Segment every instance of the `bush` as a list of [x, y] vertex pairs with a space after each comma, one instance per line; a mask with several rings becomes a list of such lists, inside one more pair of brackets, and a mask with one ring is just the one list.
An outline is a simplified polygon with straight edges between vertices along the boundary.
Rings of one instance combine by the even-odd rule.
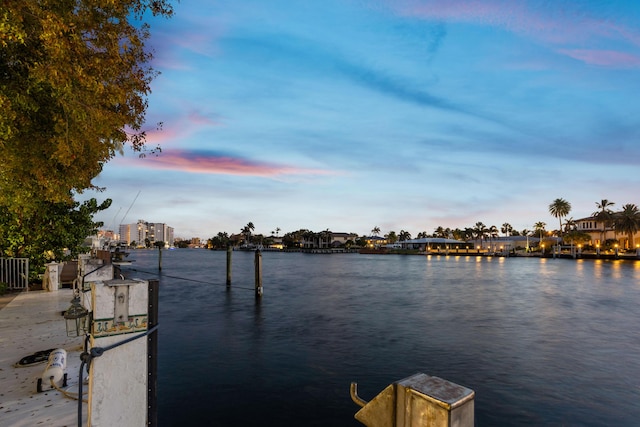
[[0, 295], [4, 295], [6, 292], [8, 288], [8, 284], [3, 282], [0, 282]]

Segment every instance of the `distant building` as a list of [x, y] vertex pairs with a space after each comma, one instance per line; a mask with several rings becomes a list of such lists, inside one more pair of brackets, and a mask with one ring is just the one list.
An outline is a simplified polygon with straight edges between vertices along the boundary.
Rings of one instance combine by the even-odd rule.
[[157, 242], [164, 242], [166, 248], [174, 245], [174, 228], [162, 223], [149, 223], [141, 219], [135, 224], [120, 224], [120, 242], [128, 246], [133, 242], [135, 242], [137, 247], [145, 247], [147, 240], [152, 247]]
[[579, 219], [575, 221], [576, 225], [576, 230], [588, 234], [591, 238], [591, 244], [594, 246], [599, 246], [604, 247], [607, 241], [616, 241], [623, 248], [633, 249], [635, 247], [632, 245], [640, 239], [640, 231], [633, 236], [632, 242], [629, 242], [628, 236], [624, 233], [616, 232], [613, 222], [615, 219], [618, 213], [614, 212], [612, 215], [612, 221], [606, 225], [603, 221], [599, 221], [593, 216]]

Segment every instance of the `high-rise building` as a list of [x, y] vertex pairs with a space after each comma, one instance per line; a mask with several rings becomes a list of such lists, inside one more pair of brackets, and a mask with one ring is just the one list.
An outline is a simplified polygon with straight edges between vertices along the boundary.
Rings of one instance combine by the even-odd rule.
[[174, 229], [163, 223], [149, 223], [142, 219], [141, 219], [135, 224], [120, 224], [120, 241], [124, 244], [129, 245], [133, 242], [135, 242], [137, 247], [143, 247], [147, 245], [153, 246], [157, 242], [164, 242], [166, 246], [173, 246], [174, 242]]

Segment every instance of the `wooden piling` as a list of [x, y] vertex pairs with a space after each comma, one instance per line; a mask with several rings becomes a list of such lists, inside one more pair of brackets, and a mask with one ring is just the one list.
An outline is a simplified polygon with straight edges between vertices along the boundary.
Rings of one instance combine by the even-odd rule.
[[256, 250], [255, 255], [255, 259], [254, 263], [255, 269], [255, 294], [256, 298], [260, 298], [263, 294], [262, 277], [262, 254], [260, 250]]
[[158, 270], [161, 271], [162, 269], [162, 247], [160, 246], [158, 246], [159, 253], [158, 264]]
[[229, 287], [231, 286], [232, 270], [232, 246], [229, 245], [227, 249], [226, 264], [226, 286]]

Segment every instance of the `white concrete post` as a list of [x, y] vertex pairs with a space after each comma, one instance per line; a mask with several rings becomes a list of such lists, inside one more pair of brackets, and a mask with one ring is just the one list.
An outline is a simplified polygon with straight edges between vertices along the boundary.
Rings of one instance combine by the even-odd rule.
[[[143, 426], [147, 424], [147, 382], [148, 378], [147, 365], [147, 339], [141, 338], [104, 351], [103, 355], [92, 360], [89, 379], [89, 425], [93, 427], [132, 426]], [[148, 282], [137, 280], [111, 280], [91, 283], [92, 294], [93, 318], [91, 329], [91, 346], [105, 348], [147, 331], [148, 315]]]
[[46, 280], [48, 284], [46, 290], [53, 292], [58, 291], [60, 284], [60, 276], [62, 268], [62, 264], [56, 263], [57, 262], [46, 263]]

